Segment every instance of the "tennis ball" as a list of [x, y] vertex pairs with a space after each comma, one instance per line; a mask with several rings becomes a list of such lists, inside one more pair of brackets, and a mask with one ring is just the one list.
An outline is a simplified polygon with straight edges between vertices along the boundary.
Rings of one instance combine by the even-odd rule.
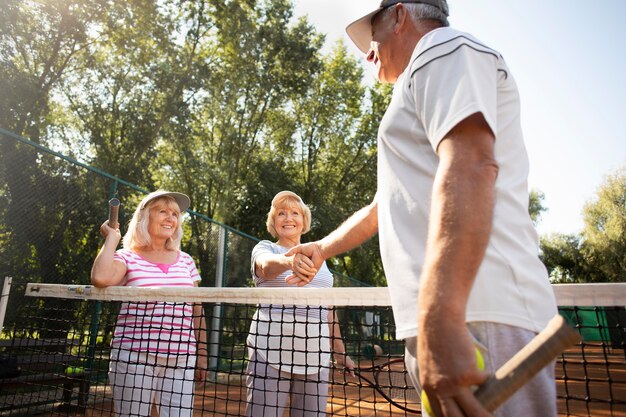
[[80, 367], [76, 367], [70, 366], [65, 369], [65, 374], [70, 374], [68, 375], [74, 374], [78, 374], [84, 372], [84, 368]]
[[[422, 391], [421, 396], [422, 410], [426, 412], [429, 416], [433, 416], [429, 401], [425, 391]], [[484, 358], [480, 350], [475, 347], [477, 366], [478, 369], [482, 371], [485, 369], [485, 365]]]

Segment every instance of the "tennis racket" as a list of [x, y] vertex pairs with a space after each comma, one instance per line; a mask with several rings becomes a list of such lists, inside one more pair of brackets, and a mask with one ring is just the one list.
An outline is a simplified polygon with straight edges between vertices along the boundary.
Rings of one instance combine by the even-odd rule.
[[480, 386], [474, 394], [487, 410], [494, 411], [527, 382], [557, 357], [565, 349], [581, 341], [580, 334], [574, 329], [568, 325], [563, 317], [558, 314], [548, 323], [546, 328], [536, 336], [523, 348], [519, 351]]
[[[476, 390], [475, 396], [487, 410], [493, 412], [520, 388], [546, 366], [550, 364], [563, 350], [579, 342], [580, 338], [579, 333], [568, 325], [563, 317], [557, 314], [549, 323], [547, 327], [535, 337], [522, 349], [503, 365]], [[412, 404], [410, 392], [416, 392], [409, 379], [402, 358], [395, 358], [371, 367], [355, 369], [355, 374], [363, 381], [373, 388], [394, 406], [411, 413], [421, 413]], [[394, 392], [394, 388], [401, 390]]]
[[113, 198], [109, 200], [109, 216], [108, 223], [109, 227], [116, 229], [115, 228], [119, 227], [118, 218], [120, 203], [120, 202], [117, 198]]
[[375, 365], [366, 367], [361, 367], [354, 369], [355, 375], [363, 382], [373, 389], [392, 405], [406, 412], [411, 413], [420, 414], [419, 400], [419, 396], [412, 383], [405, 368], [404, 359], [400, 357], [385, 358], [384, 361]]

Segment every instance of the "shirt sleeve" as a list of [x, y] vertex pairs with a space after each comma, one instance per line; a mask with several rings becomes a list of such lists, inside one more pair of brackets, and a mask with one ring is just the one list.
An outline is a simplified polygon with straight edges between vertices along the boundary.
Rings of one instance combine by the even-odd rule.
[[251, 275], [256, 285], [257, 284], [263, 281], [263, 278], [257, 276], [255, 267], [257, 258], [261, 255], [268, 254], [274, 254], [273, 243], [267, 240], [262, 240], [254, 247], [251, 256]]
[[436, 152], [439, 144], [456, 125], [472, 114], [481, 113], [494, 134], [497, 132], [497, 90], [498, 76], [507, 76], [499, 70], [500, 56], [495, 52], [466, 38], [460, 37], [448, 42], [436, 45], [420, 54], [411, 62], [410, 71], [412, 97], [415, 101], [416, 111], [434, 151]]
[[129, 256], [130, 255], [127, 250], [124, 249], [120, 249], [115, 252], [113, 256], [114, 260], [118, 260], [122, 262], [126, 265], [128, 266]]
[[201, 281], [201, 277], [198, 270], [195, 262], [192, 257], [188, 254], [183, 252], [180, 254], [186, 258], [184, 259], [188, 269], [190, 277], [193, 283]]

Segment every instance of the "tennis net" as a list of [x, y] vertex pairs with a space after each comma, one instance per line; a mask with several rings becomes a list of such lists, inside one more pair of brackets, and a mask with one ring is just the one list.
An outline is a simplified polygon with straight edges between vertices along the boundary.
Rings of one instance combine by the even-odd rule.
[[[92, 416], [108, 416], [125, 409], [138, 415], [156, 415], [152, 404], [159, 398], [179, 398], [173, 415], [243, 416], [260, 414], [263, 407], [278, 405], [287, 396], [287, 409], [310, 411], [319, 405], [300, 401], [302, 396], [288, 394], [305, 390], [325, 399], [327, 416], [400, 416], [420, 414], [420, 402], [403, 365], [404, 343], [396, 338], [387, 288], [277, 289], [233, 288], [144, 288], [114, 287], [99, 289], [88, 286], [45, 284], [28, 284], [26, 292], [32, 302], [28, 329], [5, 329], [4, 334], [11, 338], [0, 341], [0, 358], [5, 362], [6, 376], [0, 375], [0, 415], [17, 415], [26, 412], [43, 412], [51, 415], [83, 413]], [[565, 416], [626, 416], [626, 284], [578, 284], [554, 286], [561, 313], [582, 335], [582, 342], [565, 351], [558, 359], [556, 368], [559, 414]], [[194, 369], [193, 363], [188, 362], [190, 348], [187, 343], [193, 332], [185, 317], [193, 320], [194, 305], [202, 306], [207, 343], [207, 373], [205, 382], [192, 388], [193, 397], [181, 395], [186, 389], [184, 380], [193, 376], [175, 374], [173, 368]], [[147, 363], [163, 376], [154, 388], [155, 398], [144, 398], [144, 390], [134, 391], [128, 389], [131, 380], [143, 385], [150, 370], [137, 367]], [[358, 369], [354, 377], [344, 371], [342, 351], [329, 357], [330, 346], [347, 353]], [[342, 344], [338, 345], [325, 320], [330, 311], [340, 326]], [[156, 357], [166, 355], [182, 358], [183, 364], [160, 363]], [[160, 355], [134, 356], [137, 345], [145, 351], [159, 351]], [[249, 345], [256, 346], [257, 356], [253, 356]]]

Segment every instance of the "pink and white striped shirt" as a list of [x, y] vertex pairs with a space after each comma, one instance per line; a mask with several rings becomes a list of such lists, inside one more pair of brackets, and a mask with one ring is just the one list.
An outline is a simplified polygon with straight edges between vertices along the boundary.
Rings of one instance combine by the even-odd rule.
[[[188, 303], [156, 302], [124, 302], [121, 307], [117, 320], [117, 324], [112, 342], [112, 347], [120, 349], [138, 351], [159, 355], [176, 354], [194, 354], [196, 350], [196, 342], [193, 323], [193, 305]], [[201, 279], [195, 264], [191, 256], [181, 251], [173, 264], [160, 264], [148, 261], [133, 251], [122, 249], [114, 253], [114, 259], [125, 262], [127, 269], [125, 286], [142, 287], [193, 287], [196, 281]]]

